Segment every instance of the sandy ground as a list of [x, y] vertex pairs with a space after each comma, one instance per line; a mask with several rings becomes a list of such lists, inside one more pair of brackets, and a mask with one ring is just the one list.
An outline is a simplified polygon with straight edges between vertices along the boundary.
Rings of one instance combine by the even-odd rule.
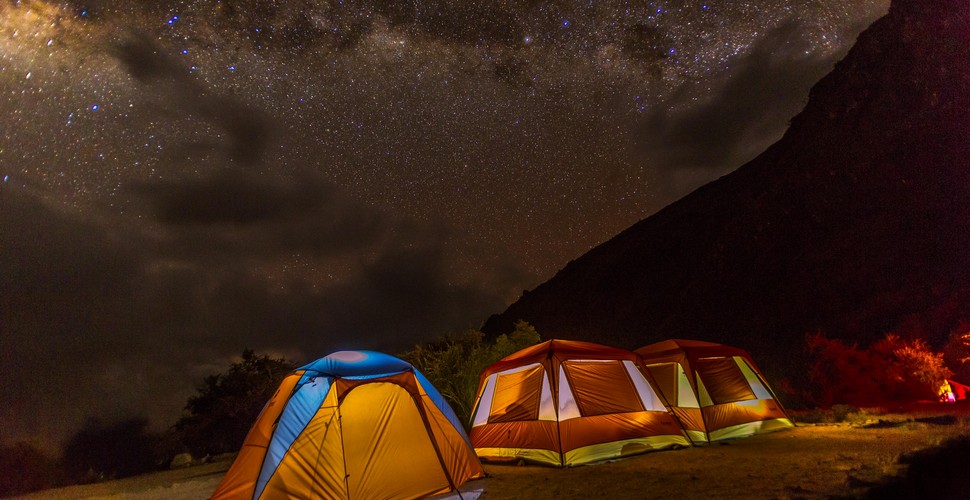
[[[486, 465], [485, 498], [499, 499], [588, 498], [824, 498], [834, 496], [858, 496], [877, 480], [899, 473], [904, 466], [898, 464], [900, 455], [936, 446], [948, 438], [970, 434], [970, 419], [962, 415], [948, 425], [914, 421], [912, 415], [896, 415], [839, 424], [800, 425], [794, 429], [700, 447], [650, 453], [613, 462], [567, 469], [525, 465]], [[110, 498], [115, 499], [205, 499], [214, 489], [231, 463], [222, 461], [200, 466], [91, 485], [69, 487], [37, 493], [19, 498], [42, 499]]]

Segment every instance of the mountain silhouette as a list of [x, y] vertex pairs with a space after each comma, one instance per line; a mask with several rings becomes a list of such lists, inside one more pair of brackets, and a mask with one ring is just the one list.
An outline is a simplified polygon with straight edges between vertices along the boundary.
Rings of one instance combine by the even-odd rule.
[[768, 372], [793, 374], [803, 354], [805, 333], [819, 332], [865, 345], [891, 331], [923, 338], [938, 349], [961, 320], [970, 320], [970, 3], [960, 0], [893, 0], [888, 14], [863, 31], [846, 57], [812, 88], [806, 107], [792, 121], [786, 134], [757, 158], [634, 225], [565, 266], [556, 275], [486, 321], [483, 329], [491, 336], [511, 330], [514, 320], [528, 320], [546, 338], [584, 339], [630, 348], [669, 338], [690, 338], [731, 344], [750, 350]]

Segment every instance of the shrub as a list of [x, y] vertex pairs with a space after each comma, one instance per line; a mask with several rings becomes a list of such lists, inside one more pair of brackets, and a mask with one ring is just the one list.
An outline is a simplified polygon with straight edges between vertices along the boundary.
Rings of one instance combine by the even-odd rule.
[[935, 447], [899, 456], [899, 463], [907, 466], [901, 474], [883, 479], [868, 492], [864, 498], [877, 499], [949, 498], [967, 498], [966, 472], [970, 466], [970, 436], [958, 436], [949, 439]]
[[789, 412], [796, 422], [803, 424], [829, 424], [853, 421], [861, 418], [867, 414], [855, 406], [843, 404], [834, 404], [828, 409], [815, 408], [808, 410], [793, 411], [789, 409]]
[[962, 322], [958, 327], [951, 332], [949, 340], [944, 349], [944, 357], [948, 367], [952, 369], [955, 373], [956, 380], [961, 381], [970, 381], [970, 323]]
[[889, 334], [873, 347], [882, 351], [885, 358], [890, 359], [888, 374], [895, 383], [890, 386], [896, 391], [893, 395], [895, 399], [900, 401], [920, 399], [936, 399], [940, 385], [953, 374], [945, 365], [942, 353], [934, 353], [922, 339], [904, 340], [893, 334]]
[[879, 377], [874, 373], [875, 368], [867, 352], [859, 350], [856, 345], [848, 346], [838, 340], [830, 339], [819, 333], [807, 336], [807, 348], [813, 360], [809, 370], [809, 379], [815, 388], [815, 394], [819, 404], [826, 407], [843, 401], [861, 405], [870, 404], [878, 400], [881, 389], [878, 381]]
[[159, 437], [147, 431], [147, 418], [137, 417], [111, 424], [106, 424], [96, 419], [90, 419], [83, 428], [70, 438], [64, 448], [63, 455], [63, 468], [74, 482], [93, 482], [131, 476], [151, 471], [157, 468], [154, 451]]
[[24, 494], [61, 485], [65, 483], [55, 459], [32, 444], [27, 442], [16, 442], [18, 443], [0, 445], [0, 497], [4, 497]]
[[492, 342], [487, 341], [483, 333], [476, 330], [470, 330], [460, 334], [452, 334], [431, 342], [420, 344], [410, 351], [400, 356], [421, 371], [446, 399], [462, 422], [468, 423], [472, 412], [481, 373], [488, 366], [508, 355], [539, 342], [540, 336], [531, 325], [523, 321], [518, 321], [515, 331], [507, 335], [500, 335]]
[[806, 338], [807, 349], [813, 360], [808, 375], [815, 388], [815, 394], [819, 405], [827, 406], [837, 403], [849, 403], [857, 405], [871, 405], [894, 401], [908, 401], [922, 399], [935, 399], [938, 387], [951, 373], [944, 364], [942, 354], [933, 352], [922, 339], [905, 340], [891, 333], [868, 348], [862, 350], [856, 345], [847, 346], [842, 341], [828, 338], [819, 332]]
[[243, 351], [241, 360], [232, 364], [226, 373], [208, 376], [198, 388], [199, 394], [189, 398], [185, 407], [186, 413], [174, 426], [180, 435], [182, 444], [196, 456], [212, 455], [236, 451], [240, 448], [249, 430], [264, 406], [285, 376], [296, 367], [285, 359], [259, 355], [248, 349]]
[[847, 420], [849, 416], [860, 413], [859, 409], [851, 405], [843, 404], [836, 404], [831, 407], [832, 417], [835, 422], [843, 422]]

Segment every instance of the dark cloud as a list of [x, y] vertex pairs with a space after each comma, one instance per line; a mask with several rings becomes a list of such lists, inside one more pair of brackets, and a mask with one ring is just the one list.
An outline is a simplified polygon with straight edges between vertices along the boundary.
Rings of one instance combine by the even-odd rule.
[[[99, 222], [60, 209], [26, 190], [4, 185], [0, 191], [0, 265], [4, 270], [0, 278], [0, 323], [3, 333], [0, 367], [0, 399], [0, 414], [14, 432], [37, 431], [54, 428], [64, 414], [75, 416], [96, 406], [96, 400], [89, 398], [99, 390], [80, 380], [98, 380], [100, 371], [119, 353], [116, 341], [138, 334], [133, 328], [137, 323], [131, 298], [136, 287], [140, 256], [136, 243], [130, 237]], [[83, 407], [76, 406], [86, 396]]]
[[[3, 436], [45, 435], [52, 443], [67, 436], [91, 416], [110, 419], [145, 413], [157, 427], [171, 426], [201, 377], [223, 369], [244, 348], [287, 355], [302, 363], [341, 348], [368, 348], [399, 352], [425, 339], [474, 326], [505, 303], [496, 286], [463, 277], [449, 242], [453, 236], [445, 226], [384, 212], [355, 199], [312, 170], [283, 174], [256, 159], [243, 164], [235, 159], [236, 143], [249, 140], [251, 134], [239, 133], [229, 142], [211, 144], [212, 158], [198, 173], [177, 162], [161, 166], [163, 180], [132, 182], [121, 191], [130, 199], [125, 213], [96, 206], [75, 206], [46, 201], [48, 193], [0, 183], [0, 315], [3, 332], [0, 369], [0, 419], [8, 423]], [[135, 77], [161, 101], [175, 96], [185, 99], [166, 119], [225, 127], [240, 114], [252, 117], [253, 130], [271, 131], [271, 121], [239, 101], [215, 95], [143, 39], [121, 46], [116, 53]]]
[[138, 185], [137, 190], [151, 202], [161, 222], [174, 225], [202, 225], [217, 224], [250, 225], [264, 221], [285, 220], [304, 212], [317, 210], [332, 194], [333, 187], [322, 184], [285, 184], [275, 176], [262, 176], [227, 170], [223, 170], [204, 178], [173, 181], [168, 180]]
[[408, 25], [419, 31], [438, 39], [473, 45], [489, 42], [512, 44], [518, 43], [524, 35], [523, 27], [519, 21], [519, 15], [531, 2], [500, 2], [489, 1], [467, 2], [452, 0], [435, 0], [429, 1], [405, 0], [392, 2], [374, 1], [374, 8], [389, 19], [393, 25]]
[[624, 51], [633, 58], [650, 62], [666, 57], [668, 48], [671, 44], [663, 30], [656, 26], [640, 23], [627, 26], [622, 32], [620, 44]]
[[248, 254], [262, 258], [304, 252], [313, 257], [332, 256], [365, 248], [382, 240], [393, 224], [387, 215], [348, 196], [319, 176], [308, 172], [292, 177], [255, 173], [239, 169], [223, 169], [205, 177], [170, 180], [136, 184], [130, 189], [146, 207], [144, 213], [160, 222], [173, 242], [173, 252], [219, 257], [244, 249]]
[[202, 120], [210, 123], [226, 132], [227, 140], [210, 144], [200, 143], [194, 144], [194, 149], [209, 147], [222, 151], [232, 160], [245, 164], [258, 163], [261, 159], [266, 145], [271, 136], [272, 128], [263, 112], [246, 104], [230, 95], [219, 94], [204, 86], [190, 74], [189, 69], [164, 53], [159, 46], [144, 35], [133, 34], [115, 47], [114, 54], [130, 74], [166, 103], [165, 109], [171, 114]]
[[[331, 203], [333, 198], [265, 210], [265, 216], [247, 219], [248, 225], [227, 224], [220, 215], [186, 225], [163, 220], [138, 226], [122, 216], [47, 205], [40, 197], [8, 189], [0, 192], [0, 263], [6, 271], [0, 281], [0, 324], [4, 325], [1, 406], [9, 437], [55, 428], [66, 434], [91, 414], [105, 418], [146, 411], [157, 426], [171, 425], [200, 377], [227, 364], [229, 358], [247, 347], [264, 352], [286, 353], [303, 362], [341, 348], [375, 348], [397, 353], [424, 339], [470, 327], [469, 318], [483, 318], [503, 305], [500, 293], [455, 277], [453, 256], [446, 252], [447, 231], [372, 211], [363, 224], [354, 212], [363, 206], [349, 201]], [[288, 273], [279, 270], [293, 264], [294, 253], [305, 266]], [[296, 193], [297, 187], [280, 183], [276, 193]], [[196, 182], [186, 182], [186, 191], [197, 189]], [[177, 191], [177, 182], [165, 187]]]
[[652, 165], [669, 172], [705, 170], [724, 173], [750, 159], [780, 137], [792, 117], [804, 106], [809, 88], [830, 69], [842, 54], [823, 55], [812, 50], [809, 42], [802, 38], [806, 31], [792, 20], [769, 32], [755, 43], [748, 53], [738, 58], [721, 78], [710, 85], [710, 90], [690, 84], [682, 88], [663, 106], [656, 109], [642, 124], [640, 147]]

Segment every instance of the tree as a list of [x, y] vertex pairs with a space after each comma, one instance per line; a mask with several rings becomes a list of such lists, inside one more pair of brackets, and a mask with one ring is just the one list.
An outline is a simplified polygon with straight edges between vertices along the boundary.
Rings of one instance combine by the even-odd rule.
[[28, 442], [21, 441], [16, 443], [0, 445], [0, 497], [5, 497], [24, 494], [61, 485], [65, 483], [60, 470], [55, 459], [34, 445]]
[[808, 378], [816, 385], [817, 402], [825, 406], [837, 403], [848, 403], [856, 405], [870, 405], [893, 401], [932, 400], [936, 398], [939, 387], [952, 373], [945, 365], [942, 353], [933, 352], [922, 339], [903, 339], [891, 332], [864, 350], [856, 345], [848, 346], [838, 340], [826, 338], [822, 333], [807, 336], [807, 348], [813, 359]]
[[905, 340], [894, 334], [888, 334], [885, 339], [877, 342], [875, 348], [880, 348], [895, 360], [891, 365], [890, 377], [897, 382], [898, 391], [897, 398], [905, 400], [920, 399], [932, 399], [938, 396], [939, 389], [943, 382], [954, 373], [946, 367], [942, 353], [933, 352], [923, 339], [919, 338]]
[[881, 363], [875, 366], [867, 352], [859, 349], [857, 345], [848, 346], [838, 339], [830, 339], [821, 333], [807, 335], [806, 344], [807, 350], [812, 360], [808, 375], [809, 380], [814, 386], [813, 395], [816, 402], [823, 406], [841, 403], [849, 403], [857, 405], [873, 404], [881, 400], [880, 377], [873, 372], [882, 368]]
[[944, 354], [947, 366], [955, 372], [955, 379], [962, 382], [970, 381], [970, 323], [966, 322], [961, 322], [958, 327], [951, 332], [949, 340], [944, 349]]
[[85, 426], [70, 438], [64, 448], [63, 455], [63, 468], [75, 482], [91, 482], [126, 477], [151, 471], [157, 469], [154, 450], [159, 437], [147, 431], [148, 420], [143, 417], [137, 417], [110, 424], [106, 424], [97, 419], [89, 419]]
[[182, 443], [196, 456], [211, 455], [239, 450], [249, 430], [265, 404], [273, 394], [285, 376], [295, 368], [294, 364], [282, 358], [272, 358], [267, 355], [257, 355], [253, 350], [243, 350], [241, 360], [230, 365], [227, 372], [206, 377], [198, 389], [198, 395], [189, 398], [185, 407], [186, 414], [179, 419], [175, 426], [176, 431], [180, 434]]
[[451, 334], [431, 342], [416, 345], [414, 349], [401, 356], [424, 374], [446, 399], [462, 422], [469, 423], [481, 373], [485, 368], [504, 357], [524, 348], [538, 343], [540, 339], [538, 332], [528, 323], [520, 320], [516, 325], [516, 330], [507, 335], [501, 335], [492, 342], [487, 341], [484, 334], [477, 330], [469, 330], [460, 334]]

